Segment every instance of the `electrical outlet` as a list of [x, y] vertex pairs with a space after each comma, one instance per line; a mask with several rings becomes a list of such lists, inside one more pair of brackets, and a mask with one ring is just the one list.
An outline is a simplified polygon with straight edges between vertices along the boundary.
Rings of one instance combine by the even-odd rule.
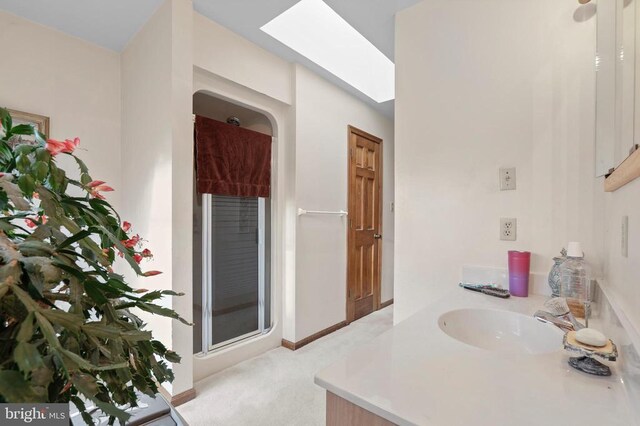
[[628, 257], [628, 233], [629, 229], [628, 216], [623, 216], [622, 218], [621, 235], [621, 255], [626, 258]]
[[512, 190], [516, 190], [516, 168], [500, 168], [499, 174], [500, 178], [500, 191]]
[[517, 218], [500, 218], [500, 239], [504, 241], [517, 241]]

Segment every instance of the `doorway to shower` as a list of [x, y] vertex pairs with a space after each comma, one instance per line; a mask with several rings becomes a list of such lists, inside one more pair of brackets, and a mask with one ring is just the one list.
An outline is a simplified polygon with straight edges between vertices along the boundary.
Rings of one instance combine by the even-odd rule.
[[[194, 297], [194, 353], [206, 354], [268, 332], [271, 327], [271, 197], [243, 196], [197, 192], [197, 178], [194, 175], [193, 267]], [[241, 128], [264, 134], [272, 134], [269, 120], [259, 113], [204, 93], [195, 93], [194, 98], [194, 114], [221, 122], [227, 121], [233, 125], [240, 124]]]

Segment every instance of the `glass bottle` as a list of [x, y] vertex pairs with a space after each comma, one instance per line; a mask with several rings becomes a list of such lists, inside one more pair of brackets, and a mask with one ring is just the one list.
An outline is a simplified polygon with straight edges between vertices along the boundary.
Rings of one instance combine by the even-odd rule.
[[586, 264], [580, 243], [569, 243], [567, 254], [567, 260], [562, 264], [560, 273], [561, 279], [560, 296], [566, 298], [571, 311], [575, 316], [585, 318], [585, 312], [584, 303], [588, 301], [589, 295], [589, 276], [588, 265]]

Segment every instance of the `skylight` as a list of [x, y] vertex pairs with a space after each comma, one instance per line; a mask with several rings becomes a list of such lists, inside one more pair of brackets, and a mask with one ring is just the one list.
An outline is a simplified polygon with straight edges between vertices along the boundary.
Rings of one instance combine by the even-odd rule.
[[395, 67], [393, 62], [326, 4], [321, 0], [302, 0], [263, 26], [261, 30], [328, 71], [377, 102], [385, 102], [395, 98]]

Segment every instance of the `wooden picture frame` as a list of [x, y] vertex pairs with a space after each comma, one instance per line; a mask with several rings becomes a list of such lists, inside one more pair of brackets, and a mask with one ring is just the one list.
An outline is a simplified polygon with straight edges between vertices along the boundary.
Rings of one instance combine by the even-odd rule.
[[[49, 139], [50, 125], [50, 118], [46, 116], [25, 112], [11, 109], [7, 109], [12, 117], [12, 123], [14, 126], [20, 124], [29, 124], [34, 125], [39, 132], [45, 135], [45, 139]], [[21, 136], [22, 141], [35, 142], [35, 137]]]

